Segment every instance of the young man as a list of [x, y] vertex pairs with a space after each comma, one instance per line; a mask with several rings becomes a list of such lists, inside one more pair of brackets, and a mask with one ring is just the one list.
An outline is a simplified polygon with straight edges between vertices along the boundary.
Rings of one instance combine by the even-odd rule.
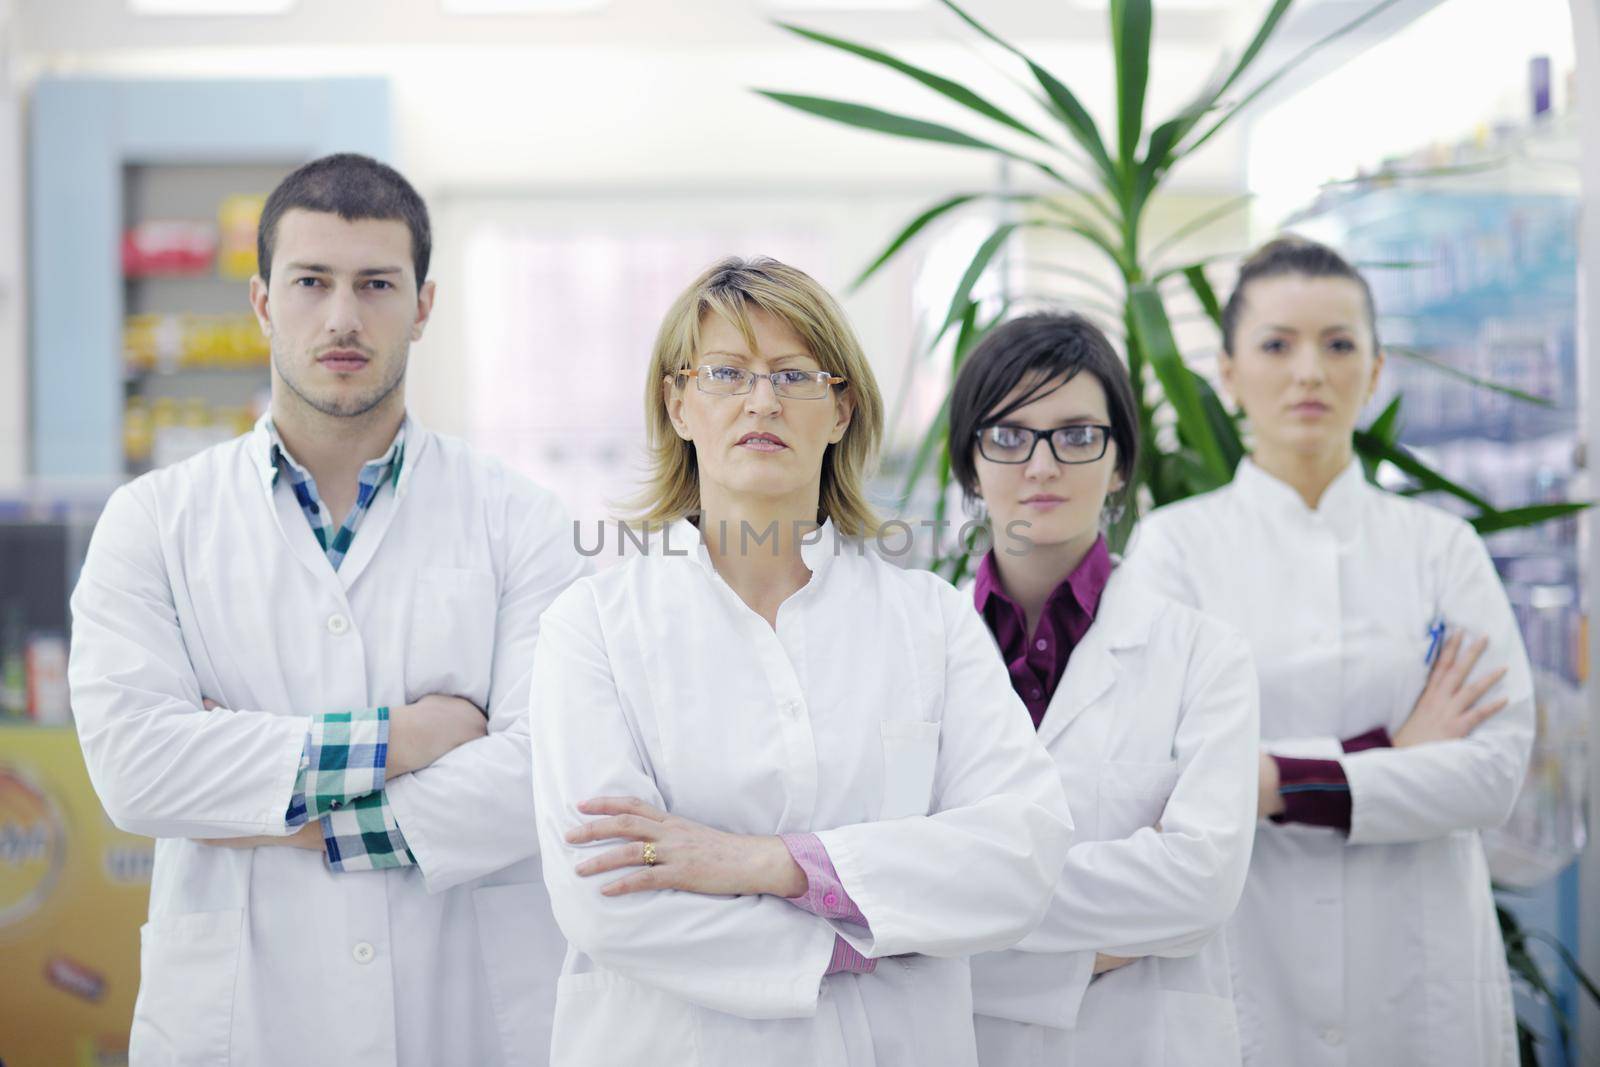
[[105, 809], [120, 828], [158, 838], [130, 1059], [132, 1063], [543, 1064], [563, 945], [540, 881], [526, 718], [531, 664], [543, 607], [585, 570], [554, 497], [452, 439], [430, 433], [405, 415], [404, 382], [410, 344], [421, 338], [434, 302], [427, 208], [401, 174], [364, 156], [333, 155], [300, 167], [271, 194], [261, 220], [251, 302], [272, 347], [271, 409], [251, 434], [121, 487], [106, 505], [73, 598], [72, 697], [85, 759]]

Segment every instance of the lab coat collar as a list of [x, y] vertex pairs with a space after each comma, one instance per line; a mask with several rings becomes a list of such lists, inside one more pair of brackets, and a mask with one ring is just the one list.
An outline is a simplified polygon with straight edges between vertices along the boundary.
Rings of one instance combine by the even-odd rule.
[[246, 450], [255, 469], [269, 509], [275, 514], [281, 533], [299, 560], [309, 570], [344, 592], [348, 591], [370, 563], [395, 516], [416, 470], [430, 457], [434, 437], [407, 414], [403, 426], [405, 437], [405, 460], [392, 494], [381, 494], [374, 499], [358, 536], [336, 573], [330, 565], [291, 493], [277, 494], [274, 490], [275, 465], [272, 458], [273, 440], [269, 415], [264, 414], [257, 422], [246, 444]]
[[1360, 514], [1373, 488], [1367, 481], [1359, 459], [1353, 459], [1325, 490], [1316, 508], [1309, 508], [1295, 489], [1264, 470], [1248, 457], [1240, 461], [1232, 483], [1245, 501], [1272, 513], [1303, 520], [1325, 523], [1344, 539], [1360, 527]]
[[1141, 647], [1147, 643], [1163, 602], [1134, 579], [1120, 565], [1115, 567], [1102, 595], [1095, 621], [1071, 655], [1065, 672], [1040, 724], [1039, 740], [1047, 746], [1091, 705], [1105, 694], [1116, 681], [1121, 665], [1115, 653]]
[[[246, 444], [246, 450], [266, 492], [271, 496], [276, 470], [273, 455], [274, 438], [270, 412], [262, 413], [253, 427]], [[430, 446], [432, 436], [407, 412], [396, 438], [404, 440], [404, 456], [394, 488], [397, 497], [403, 496], [420, 459]]]
[[[811, 572], [814, 580], [819, 580], [832, 565], [837, 556], [845, 552], [860, 553], [861, 547], [855, 540], [840, 537], [830, 521], [825, 519], [819, 529], [805, 539], [801, 545], [802, 560]], [[677, 556], [689, 555], [710, 574], [716, 574], [701, 530], [687, 518], [681, 518], [668, 525], [664, 533], [664, 554]], [[728, 547], [736, 547], [737, 532], [729, 530]], [[769, 542], [759, 547], [751, 543], [749, 550], [755, 552], [768, 550]]]

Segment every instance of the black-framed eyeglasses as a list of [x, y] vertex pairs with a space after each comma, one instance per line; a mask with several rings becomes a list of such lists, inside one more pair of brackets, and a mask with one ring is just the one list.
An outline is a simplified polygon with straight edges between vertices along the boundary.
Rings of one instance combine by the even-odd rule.
[[1040, 440], [1045, 438], [1056, 461], [1065, 465], [1090, 463], [1101, 459], [1106, 453], [1110, 437], [1111, 426], [1098, 424], [1077, 424], [1045, 430], [1005, 424], [982, 427], [977, 433], [980, 454], [988, 461], [1005, 464], [1023, 464], [1030, 461]]
[[694, 377], [699, 391], [713, 396], [730, 396], [748, 394], [753, 390], [757, 379], [763, 377], [770, 379], [775, 395], [795, 399], [820, 399], [827, 396], [831, 387], [847, 383], [847, 379], [824, 371], [789, 369], [760, 374], [739, 367], [722, 365], [703, 365], [694, 369], [680, 369], [676, 373], [679, 378]]

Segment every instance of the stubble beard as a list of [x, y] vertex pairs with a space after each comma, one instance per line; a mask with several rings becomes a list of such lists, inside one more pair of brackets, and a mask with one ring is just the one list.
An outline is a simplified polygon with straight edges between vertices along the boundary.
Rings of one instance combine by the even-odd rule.
[[356, 419], [367, 415], [382, 405], [403, 384], [408, 362], [409, 344], [403, 344], [391, 357], [387, 364], [390, 368], [389, 377], [376, 386], [368, 393], [352, 397], [318, 398], [287, 368], [298, 365], [294, 353], [289, 352], [274, 338], [271, 345], [273, 362], [279, 378], [300, 404], [325, 416], [343, 419]]

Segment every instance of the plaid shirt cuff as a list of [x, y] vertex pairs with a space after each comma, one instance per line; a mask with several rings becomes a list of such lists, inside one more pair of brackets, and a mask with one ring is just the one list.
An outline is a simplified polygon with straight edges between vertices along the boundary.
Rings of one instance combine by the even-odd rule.
[[288, 811], [287, 824], [293, 828], [351, 803], [357, 798], [382, 791], [385, 779], [389, 727], [387, 706], [348, 712], [327, 713], [313, 718]]
[[415, 865], [416, 861], [397, 822], [386, 793], [379, 792], [360, 797], [320, 817], [329, 867], [337, 871], [372, 870]]

